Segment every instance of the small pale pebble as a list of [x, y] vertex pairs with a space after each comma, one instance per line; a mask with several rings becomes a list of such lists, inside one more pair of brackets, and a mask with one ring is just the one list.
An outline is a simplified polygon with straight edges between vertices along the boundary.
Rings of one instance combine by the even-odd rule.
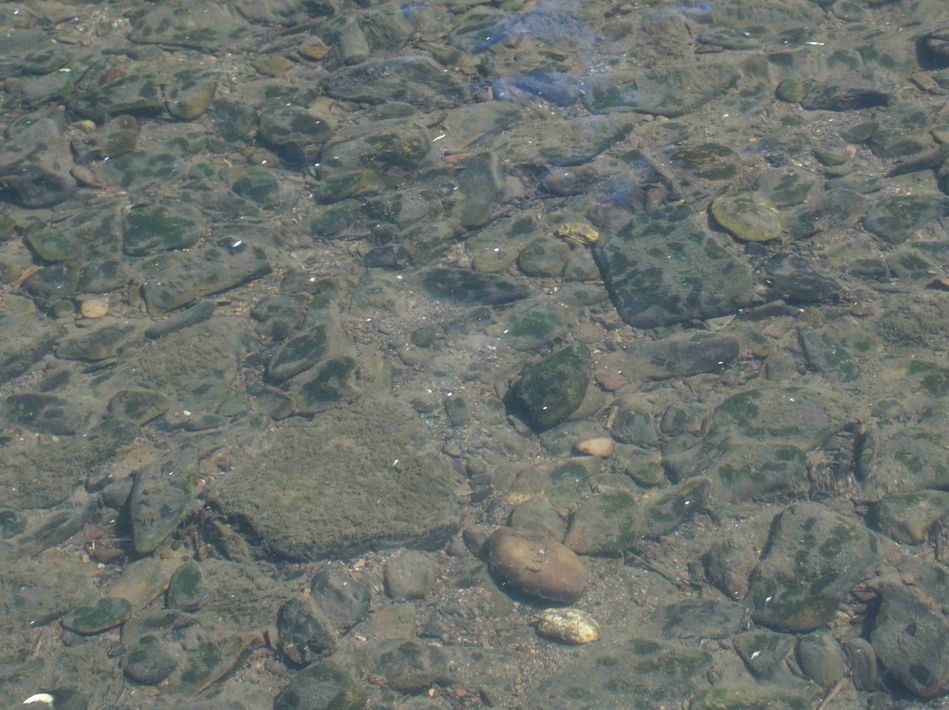
[[99, 318], [104, 316], [108, 313], [109, 307], [108, 300], [94, 298], [83, 301], [80, 308], [81, 316], [88, 318]]
[[577, 453], [605, 458], [611, 456], [614, 451], [614, 445], [613, 440], [609, 437], [593, 437], [577, 443], [574, 448]]
[[543, 636], [571, 644], [577, 645], [590, 643], [600, 638], [600, 627], [596, 620], [585, 612], [572, 608], [562, 608], [560, 609], [548, 609], [541, 613], [537, 619], [536, 626], [538, 633]]

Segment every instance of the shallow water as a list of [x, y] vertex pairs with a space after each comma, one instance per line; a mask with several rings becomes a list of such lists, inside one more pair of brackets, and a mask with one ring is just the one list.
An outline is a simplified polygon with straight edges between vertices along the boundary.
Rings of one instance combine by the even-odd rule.
[[0, 7], [0, 434], [0, 690], [10, 706], [70, 708], [943, 708], [949, 691], [949, 468], [946, 463], [949, 366], [949, 11], [941, 0], [736, 0], [728, 2], [278, 2], [7, 4]]

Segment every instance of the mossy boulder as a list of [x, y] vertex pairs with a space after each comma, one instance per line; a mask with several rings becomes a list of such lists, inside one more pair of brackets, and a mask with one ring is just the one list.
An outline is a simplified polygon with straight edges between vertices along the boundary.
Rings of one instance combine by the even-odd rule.
[[508, 392], [508, 405], [514, 413], [522, 417], [537, 431], [547, 430], [565, 421], [580, 406], [587, 391], [592, 367], [589, 350], [583, 345], [575, 344], [562, 349], [527, 367]]

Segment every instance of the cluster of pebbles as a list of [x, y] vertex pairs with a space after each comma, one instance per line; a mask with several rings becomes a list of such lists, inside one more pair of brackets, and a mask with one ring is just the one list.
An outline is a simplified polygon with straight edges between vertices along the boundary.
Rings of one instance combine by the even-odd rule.
[[949, 103], [949, 7], [944, 0], [594, 0], [264, 0], [77, 3], [48, 0], [0, 5], [0, 690], [7, 706], [86, 708], [470, 709], [477, 708], [938, 708], [949, 698]]

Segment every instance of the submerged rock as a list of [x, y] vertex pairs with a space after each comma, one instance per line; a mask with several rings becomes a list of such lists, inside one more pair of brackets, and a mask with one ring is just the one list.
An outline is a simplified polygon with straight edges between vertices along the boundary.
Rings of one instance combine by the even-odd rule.
[[458, 511], [454, 496], [454, 478], [440, 456], [421, 452], [429, 437], [428, 430], [411, 409], [395, 400], [368, 400], [335, 410], [332, 415], [270, 432], [227, 476], [209, 486], [208, 497], [214, 506], [243, 520], [275, 554], [293, 559], [311, 560], [356, 555], [367, 550], [409, 544], [428, 548], [440, 546], [458, 526]]
[[949, 620], [944, 612], [939, 612], [937, 600], [927, 599], [905, 587], [895, 587], [885, 590], [871, 636], [872, 645], [884, 666], [895, 676], [900, 683], [919, 697], [925, 699], [934, 698], [949, 692]]
[[630, 326], [648, 328], [731, 314], [751, 299], [754, 287], [751, 267], [747, 261], [720, 243], [721, 237], [710, 233], [700, 226], [688, 208], [672, 207], [639, 216], [621, 231], [599, 241], [593, 251], [617, 312]]
[[544, 599], [563, 602], [572, 602], [578, 599], [586, 589], [589, 580], [586, 566], [574, 552], [559, 542], [542, 534], [502, 527], [495, 530], [490, 542], [490, 563], [492, 572], [516, 589]]
[[526, 368], [523, 374], [512, 386], [508, 394], [508, 402], [513, 411], [524, 418], [536, 431], [544, 431], [566, 420], [581, 404], [588, 388], [592, 368], [588, 349], [581, 345], [571, 345], [548, 356], [542, 360]]
[[752, 615], [756, 622], [773, 628], [796, 632], [812, 631], [832, 622], [838, 606], [857, 584], [870, 574], [878, 561], [877, 544], [872, 534], [859, 524], [812, 502], [790, 505], [776, 518], [768, 543], [767, 552], [752, 575], [748, 597]]

